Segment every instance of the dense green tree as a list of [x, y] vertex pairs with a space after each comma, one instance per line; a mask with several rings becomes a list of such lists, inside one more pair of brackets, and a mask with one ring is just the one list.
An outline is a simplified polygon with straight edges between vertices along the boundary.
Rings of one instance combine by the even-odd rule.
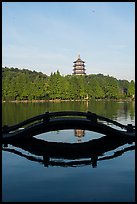
[[128, 86], [128, 96], [134, 98], [135, 94], [135, 82], [132, 80], [131, 80]]
[[49, 76], [40, 72], [32, 71], [26, 69], [10, 68], [6, 67], [2, 69], [2, 100], [30, 100], [53, 99], [62, 99], [77, 100], [77, 99], [81, 100], [86, 98], [93, 99], [106, 99], [135, 98], [135, 83], [132, 79], [130, 82], [126, 80], [118, 80], [114, 77], [110, 77], [109, 75], [105, 76], [102, 74], [96, 74], [98, 75], [93, 74], [81, 76], [74, 75], [70, 75], [62, 76], [58, 70]]

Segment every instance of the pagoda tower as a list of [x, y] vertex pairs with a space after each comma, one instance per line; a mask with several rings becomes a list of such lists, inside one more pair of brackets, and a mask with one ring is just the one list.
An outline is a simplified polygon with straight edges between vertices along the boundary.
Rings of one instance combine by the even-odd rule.
[[85, 75], [86, 74], [85, 71], [85, 63], [84, 65], [85, 62], [81, 60], [80, 55], [78, 55], [78, 59], [77, 60], [72, 63], [74, 63], [73, 68], [74, 66], [73, 70], [73, 74], [78, 75]]

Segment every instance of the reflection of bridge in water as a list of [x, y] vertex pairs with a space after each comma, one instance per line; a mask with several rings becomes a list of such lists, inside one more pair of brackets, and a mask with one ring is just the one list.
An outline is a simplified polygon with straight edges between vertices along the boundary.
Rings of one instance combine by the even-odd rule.
[[[83, 165], [92, 165], [92, 167], [96, 167], [98, 161], [113, 159], [119, 156], [128, 151], [131, 151], [135, 149], [135, 145], [130, 145], [134, 142], [132, 138], [126, 139], [121, 137], [119, 138], [104, 136], [103, 137], [86, 142], [82, 143], [75, 143], [71, 144], [69, 143], [49, 142], [39, 139], [35, 138], [35, 137], [24, 140], [16, 141], [8, 143], [14, 148], [10, 148], [9, 149], [8, 144], [3, 145], [3, 150], [6, 151], [14, 153], [18, 155], [26, 158], [29, 160], [37, 162], [42, 163], [46, 166], [58, 166], [67, 167], [71, 166], [75, 167]], [[33, 156], [28, 155], [19, 151], [15, 149], [18, 147], [32, 154]], [[110, 151], [114, 151], [112, 155], [108, 156], [105, 156], [105, 154]], [[128, 143], [128, 147], [124, 147], [122, 146]], [[115, 151], [115, 150], [120, 147], [123, 149]], [[44, 159], [36, 157], [40, 155]]]
[[[106, 153], [113, 150], [126, 144], [130, 144], [135, 142], [135, 128], [132, 124], [124, 125], [110, 119], [95, 114], [90, 112], [83, 112], [66, 111], [60, 112], [47, 113], [31, 118], [11, 127], [5, 126], [2, 130], [2, 141], [4, 145], [3, 150], [11, 152], [24, 157], [28, 159], [33, 161], [42, 162], [46, 166], [50, 165], [55, 166], [72, 166], [85, 165], [92, 164], [93, 167], [97, 166], [97, 161], [115, 158], [115, 157], [119, 156], [125, 152], [135, 149], [135, 146], [130, 146], [118, 151], [115, 151], [113, 155], [109, 156], [102, 156]], [[97, 132], [105, 135], [100, 138], [91, 140], [87, 142], [73, 143], [51, 142], [45, 141], [33, 137], [42, 133], [51, 131], [56, 130], [62, 130], [64, 129], [74, 129], [75, 136], [82, 137], [84, 136], [86, 130]], [[17, 151], [15, 147], [18, 147], [29, 152], [35, 156], [33, 156], [26, 155], [21, 152]], [[120, 128], [125, 129], [125, 131], [120, 130], [113, 128], [107, 124], [110, 123]], [[51, 161], [51, 159], [64, 159], [61, 162], [57, 161]], [[11, 144], [15, 149], [11, 149], [5, 145]], [[37, 158], [36, 156], [42, 156], [44, 159]], [[70, 160], [69, 162], [65, 162], [65, 160]], [[102, 123], [105, 121], [106, 124]]]

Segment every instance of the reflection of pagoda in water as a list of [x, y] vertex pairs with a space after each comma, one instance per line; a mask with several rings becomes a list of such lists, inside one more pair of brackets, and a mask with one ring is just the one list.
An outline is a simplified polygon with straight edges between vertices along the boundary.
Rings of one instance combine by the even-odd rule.
[[80, 137], [84, 137], [85, 134], [85, 130], [77, 129], [75, 129], [74, 132], [75, 136]]

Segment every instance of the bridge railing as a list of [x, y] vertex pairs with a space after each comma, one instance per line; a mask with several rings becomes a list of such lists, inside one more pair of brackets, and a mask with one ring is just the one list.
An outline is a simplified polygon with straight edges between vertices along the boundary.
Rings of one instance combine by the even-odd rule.
[[2, 127], [2, 133], [7, 133], [11, 131], [14, 131], [18, 129], [23, 127], [24, 126], [37, 121], [43, 120], [44, 123], [49, 122], [51, 118], [62, 117], [66, 117], [70, 116], [77, 117], [84, 117], [92, 122], [98, 122], [98, 120], [105, 121], [109, 123], [111, 123], [119, 127], [130, 131], [134, 129], [136, 127], [131, 124], [125, 125], [124, 125], [118, 122], [102, 116], [96, 114], [88, 111], [89, 112], [85, 112], [67, 111], [63, 111], [59, 112], [47, 112], [43, 114], [39, 115], [36, 116], [28, 119], [17, 124], [12, 126], [8, 126], [6, 125]]

